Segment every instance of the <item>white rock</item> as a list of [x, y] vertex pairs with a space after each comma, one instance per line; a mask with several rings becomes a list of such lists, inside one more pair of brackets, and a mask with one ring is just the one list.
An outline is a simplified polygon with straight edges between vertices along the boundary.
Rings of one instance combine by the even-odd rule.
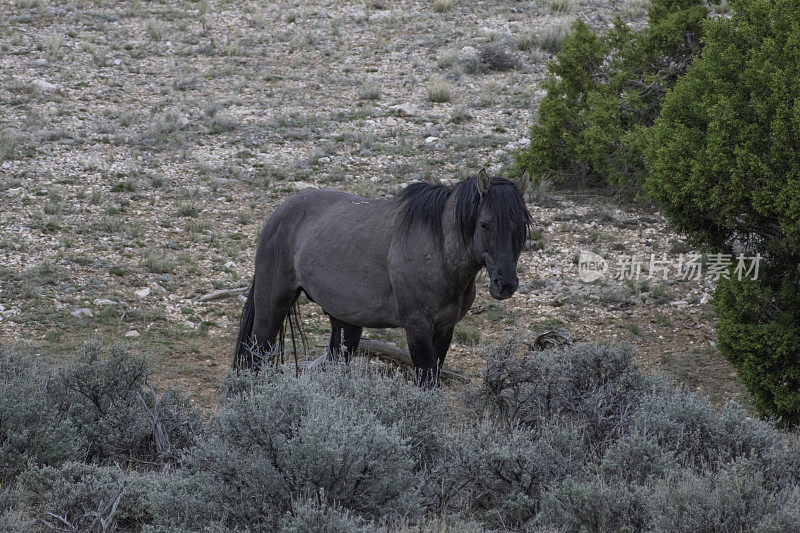
[[369, 22], [374, 23], [391, 21], [394, 17], [394, 14], [390, 11], [380, 11], [373, 14], [369, 18]]
[[710, 298], [708, 293], [704, 293], [700, 301], [700, 304], [704, 304], [708, 302]]
[[477, 49], [471, 46], [464, 46], [460, 51], [461, 56], [464, 57], [476, 57], [478, 53]]
[[124, 334], [125, 337], [130, 338], [135, 338], [140, 336], [140, 333], [136, 330], [130, 330]]
[[148, 288], [152, 290], [152, 292], [162, 294], [166, 293], [166, 289], [156, 282], [154, 282], [150, 284]]
[[114, 305], [118, 302], [108, 299], [99, 299], [99, 298], [93, 301], [94, 306]]
[[40, 58], [34, 61], [34, 65], [38, 67], [47, 66], [48, 62], [47, 60], [43, 58]]
[[232, 269], [236, 267], [236, 263], [232, 261], [229, 261], [224, 264], [225, 268]]
[[436, 142], [439, 138], [434, 136], [430, 136], [425, 139], [425, 143], [429, 143], [428, 144]]
[[94, 316], [91, 310], [87, 308], [81, 308], [71, 312], [71, 316], [78, 318], [86, 317], [90, 318]]
[[687, 305], [688, 303], [688, 301], [682, 300], [677, 300], [679, 301], [675, 301], [671, 302], [671, 305], [676, 306], [678, 307]]
[[410, 103], [404, 103], [391, 106], [390, 110], [394, 111], [398, 116], [415, 116], [417, 113], [417, 107]]
[[60, 88], [56, 85], [41, 79], [34, 79], [31, 83], [38, 91], [43, 92], [55, 92]]
[[151, 291], [149, 287], [134, 292], [134, 294], [140, 298], [145, 298], [150, 295]]

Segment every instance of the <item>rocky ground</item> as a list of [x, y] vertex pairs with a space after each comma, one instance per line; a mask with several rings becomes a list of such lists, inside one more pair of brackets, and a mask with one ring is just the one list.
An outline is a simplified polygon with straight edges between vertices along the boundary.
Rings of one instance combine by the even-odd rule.
[[[648, 6], [640, 1], [516, 0], [347, 1], [255, 2], [231, 1], [141, 2], [16, 0], [4, 2], [0, 48], [0, 341], [19, 349], [71, 358], [88, 339], [119, 340], [154, 357], [156, 380], [193, 391], [200, 402], [210, 401], [214, 386], [228, 368], [241, 302], [237, 297], [201, 303], [200, 295], [248, 283], [258, 228], [275, 205], [295, 190], [323, 186], [374, 197], [393, 195], [409, 182], [422, 179], [456, 180], [483, 168], [502, 175], [512, 162], [512, 154], [526, 145], [527, 129], [534, 122], [547, 60], [557, 48], [571, 20], [581, 18], [601, 30], [618, 15], [640, 26]], [[671, 261], [690, 251], [653, 209], [621, 196], [554, 192], [543, 183], [528, 194], [534, 221], [530, 244], [520, 260], [521, 289], [510, 301], [491, 301], [483, 279], [475, 307], [457, 330], [449, 364], [477, 377], [481, 371], [480, 346], [511, 332], [529, 339], [546, 330], [562, 330], [582, 342], [625, 341], [637, 349], [642, 364], [719, 401], [746, 398], [733, 370], [717, 353], [709, 300], [714, 280], [647, 279], [649, 254], [668, 254]], [[594, 251], [609, 260], [610, 271], [600, 280], [589, 284], [577, 277], [580, 250]], [[302, 312], [314, 344], [324, 344], [327, 324], [318, 308], [306, 302]], [[617, 257], [637, 255], [645, 264], [640, 280], [614, 280]], [[367, 336], [404, 344], [400, 331], [370, 331]]]

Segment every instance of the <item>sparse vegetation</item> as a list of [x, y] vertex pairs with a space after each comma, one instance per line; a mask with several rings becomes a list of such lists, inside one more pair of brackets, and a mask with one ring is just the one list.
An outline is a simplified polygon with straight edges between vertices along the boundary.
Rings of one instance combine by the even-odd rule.
[[445, 103], [450, 101], [452, 97], [451, 92], [451, 85], [446, 79], [440, 78], [435, 78], [430, 81], [427, 92], [428, 100], [435, 103]]
[[464, 70], [470, 73], [483, 73], [491, 71], [496, 71], [501, 72], [513, 69], [517, 64], [516, 60], [506, 49], [503, 43], [499, 42], [489, 42], [480, 48], [476, 57], [467, 59], [464, 63]]
[[380, 87], [377, 83], [369, 81], [363, 81], [361, 88], [360, 99], [365, 100], [376, 100], [380, 99], [381, 94]]
[[541, 49], [551, 54], [555, 54], [560, 51], [565, 37], [570, 29], [566, 25], [555, 24], [547, 27], [545, 30], [536, 36], [536, 45]]
[[[250, 282], [254, 242], [266, 216], [295, 191], [324, 186], [381, 200], [416, 180], [454, 181], [486, 169], [505, 177], [511, 154], [528, 146], [527, 124], [542, 97], [541, 73], [549, 53], [559, 52], [567, 21], [577, 16], [548, 2], [455, 2], [438, 14], [433, 1], [397, 4], [386, 0], [316, 3], [230, 1], [154, 2], [55, 2], [19, 0], [2, 4], [7, 24], [0, 24], [0, 101], [0, 338], [4, 345], [33, 355], [29, 378], [0, 379], [0, 443], [0, 465], [8, 458], [8, 477], [0, 480], [0, 531], [72, 530], [183, 531], [261, 530], [436, 531], [625, 529], [605, 517], [623, 515], [629, 492], [649, 497], [685, 481], [690, 489], [659, 507], [640, 505], [639, 529], [675, 530], [670, 503], [691, 507], [692, 521], [721, 516], [743, 496], [718, 492], [716, 478], [747, 488], [739, 477], [724, 477], [725, 465], [708, 461], [709, 473], [697, 469], [626, 485], [602, 466], [593, 431], [544, 414], [539, 427], [508, 427], [481, 391], [464, 400], [453, 382], [425, 397], [395, 375], [306, 376], [301, 381], [247, 376], [231, 377], [230, 397], [219, 403], [217, 389], [227, 374], [233, 332], [242, 307], [239, 296], [198, 303], [199, 296]], [[546, 330], [562, 330], [574, 339], [622, 339], [639, 349], [642, 362], [710, 396], [717, 409], [729, 398], [748, 399], [714, 344], [708, 282], [688, 281], [668, 286], [671, 299], [688, 300], [686, 305], [659, 304], [646, 289], [614, 279], [584, 285], [569, 262], [581, 240], [612, 263], [617, 250], [631, 255], [670, 249], [673, 234], [659, 215], [618, 197], [600, 214], [595, 195], [564, 195], [547, 187], [558, 179], [545, 177], [527, 189], [535, 221], [517, 271], [521, 286], [513, 299], [497, 303], [487, 295], [485, 273], [476, 280], [477, 301], [457, 329], [447, 363], [479, 385], [483, 349], [506, 331], [528, 342]], [[97, 359], [78, 355], [87, 337], [109, 343], [121, 338], [131, 351], [153, 353], [153, 376], [141, 382], [137, 357], [103, 370], [117, 357], [96, 348]], [[566, 2], [595, 28], [648, 2], [573, 2]], [[301, 298], [301, 315], [312, 347], [327, 344], [328, 319], [314, 302]], [[428, 103], [428, 82], [447, 79], [451, 103]], [[368, 330], [364, 335], [408, 348], [403, 330]], [[214, 414], [208, 424], [180, 417], [195, 404]], [[486, 382], [510, 399], [515, 393], [497, 384], [517, 377], [518, 368]], [[358, 468], [332, 482], [323, 464]], [[246, 404], [272, 407], [251, 425]], [[696, 428], [678, 407], [671, 424]], [[172, 402], [162, 386], [193, 394]], [[132, 390], [110, 382], [112, 374], [135, 382]], [[169, 432], [169, 449], [146, 405]], [[291, 443], [287, 448], [265, 446], [265, 436]], [[745, 516], [761, 502], [754, 496], [737, 516]], [[412, 419], [397, 412], [435, 414], [435, 418]], [[771, 497], [783, 502], [785, 491], [771, 484]], [[586, 416], [606, 417], [617, 411], [597, 409]], [[573, 398], [601, 398], [582, 388]], [[275, 413], [296, 419], [275, 424]], [[275, 470], [264, 450], [281, 460]], [[657, 523], [658, 508], [671, 515]], [[45, 368], [53, 360], [67, 369]]]
[[435, 12], [439, 13], [443, 13], [451, 10], [455, 4], [455, 0], [433, 0], [433, 8]]
[[546, 4], [551, 13], [570, 13], [573, 9], [572, 0], [546, 0]]

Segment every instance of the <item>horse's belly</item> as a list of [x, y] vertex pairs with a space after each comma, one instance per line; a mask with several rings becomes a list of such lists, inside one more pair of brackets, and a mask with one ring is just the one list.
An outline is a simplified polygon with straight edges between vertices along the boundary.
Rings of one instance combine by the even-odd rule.
[[387, 280], [383, 283], [375, 280], [356, 279], [342, 272], [331, 271], [324, 275], [322, 274], [301, 276], [300, 284], [311, 299], [319, 305], [327, 313], [347, 323], [364, 327], [381, 328], [401, 326], [396, 301]]

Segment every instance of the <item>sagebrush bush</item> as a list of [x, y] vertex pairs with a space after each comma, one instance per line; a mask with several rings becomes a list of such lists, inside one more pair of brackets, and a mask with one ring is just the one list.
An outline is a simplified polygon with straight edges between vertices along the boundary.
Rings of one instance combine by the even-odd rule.
[[40, 517], [40, 521], [53, 529], [79, 531], [104, 531], [120, 529], [137, 529], [150, 518], [150, 506], [148, 502], [150, 491], [150, 480], [141, 474], [124, 472], [119, 466], [108, 467], [74, 462], [68, 462], [58, 467], [43, 466], [30, 469], [20, 476], [23, 501]]
[[522, 357], [514, 357], [513, 341], [508, 340], [487, 352], [487, 365], [483, 388], [490, 407], [496, 410], [508, 425], [520, 424], [535, 429], [541, 424], [554, 420], [584, 433], [588, 444], [602, 449], [625, 431], [631, 422], [634, 408], [644, 394], [664, 387], [661, 382], [645, 375], [633, 364], [631, 350], [609, 346], [582, 345], [564, 353], [562, 358], [553, 358], [549, 352], [530, 352]]
[[731, 279], [719, 281], [714, 304], [719, 315], [718, 334], [721, 353], [735, 365], [761, 413], [778, 417], [786, 424], [800, 423], [800, 225], [800, 153], [797, 142], [800, 125], [797, 103], [800, 92], [800, 42], [797, 37], [800, 20], [800, 4], [791, 0], [749, 0], [733, 3], [733, 16], [706, 23], [704, 52], [665, 98], [662, 112], [652, 129], [646, 155], [647, 171], [646, 189], [659, 204], [670, 222], [694, 243], [725, 253], [761, 254], [764, 259], [757, 280], [741, 279], [733, 271]]
[[12, 482], [28, 465], [58, 465], [79, 455], [79, 435], [74, 425], [51, 406], [49, 392], [53, 385], [52, 380], [40, 377], [45, 373], [40, 365], [36, 365], [27, 357], [15, 354], [0, 346], [0, 486]]
[[649, 25], [641, 31], [633, 31], [619, 18], [607, 34], [596, 34], [580, 19], [573, 24], [571, 33], [566, 36], [556, 57], [549, 65], [549, 74], [544, 84], [547, 93], [539, 105], [537, 122], [530, 128], [530, 147], [517, 155], [514, 170], [520, 174], [528, 168], [533, 176], [553, 176], [570, 184], [605, 182], [612, 184], [640, 183], [644, 177], [643, 151], [648, 141], [647, 127], [652, 124], [660, 111], [662, 99], [700, 50], [701, 23], [708, 16], [702, 0], [653, 0], [649, 13]]
[[[153, 532], [255, 530], [307, 532], [542, 530], [710, 530], [785, 530], [800, 519], [800, 448], [763, 421], [750, 419], [742, 409], [731, 405], [717, 413], [706, 400], [670, 387], [663, 380], [647, 376], [636, 366], [629, 349], [584, 344], [556, 351], [523, 353], [520, 343], [507, 341], [487, 349], [484, 386], [446, 398], [441, 390], [425, 391], [402, 378], [342, 365], [309, 372], [299, 377], [274, 373], [230, 375], [221, 405], [213, 418], [201, 424], [180, 424], [172, 459], [154, 453], [137, 424], [127, 434], [115, 424], [131, 418], [135, 403], [126, 401], [141, 376], [141, 360], [117, 349], [101, 358], [96, 346], [70, 368], [52, 373], [15, 363], [15, 383], [68, 396], [42, 405], [57, 412], [84, 400], [71, 396], [76, 390], [105, 391], [95, 403], [107, 411], [101, 419], [81, 418], [75, 426], [77, 455], [53, 461], [30, 460], [0, 488], [0, 530], [26, 531], [32, 528], [87, 531], [138, 530]], [[130, 454], [144, 454], [154, 461], [121, 460], [120, 449], [108, 446], [86, 427], [106, 427], [121, 438]], [[174, 407], [174, 421], [195, 420], [183, 400], [166, 400], [166, 393], [160, 400]], [[62, 388], [43, 387], [63, 380]]]
[[352, 515], [348, 510], [318, 502], [316, 499], [302, 499], [292, 502], [291, 511], [287, 513], [281, 521], [280, 526], [281, 533], [310, 533], [314, 532], [335, 533], [355, 533], [375, 531], [377, 528], [366, 524], [364, 520]]
[[180, 450], [189, 446], [203, 426], [200, 412], [190, 407], [187, 399], [170, 390], [159, 398], [152, 389], [146, 388], [147, 364], [145, 358], [132, 356], [120, 346], [113, 346], [105, 354], [99, 344], [88, 344], [77, 362], [60, 372], [56, 379], [59, 389], [53, 399], [58, 402], [59, 411], [65, 414], [74, 425], [85, 442], [86, 459], [100, 461], [123, 461], [138, 460], [148, 462], [156, 462], [176, 457]]

